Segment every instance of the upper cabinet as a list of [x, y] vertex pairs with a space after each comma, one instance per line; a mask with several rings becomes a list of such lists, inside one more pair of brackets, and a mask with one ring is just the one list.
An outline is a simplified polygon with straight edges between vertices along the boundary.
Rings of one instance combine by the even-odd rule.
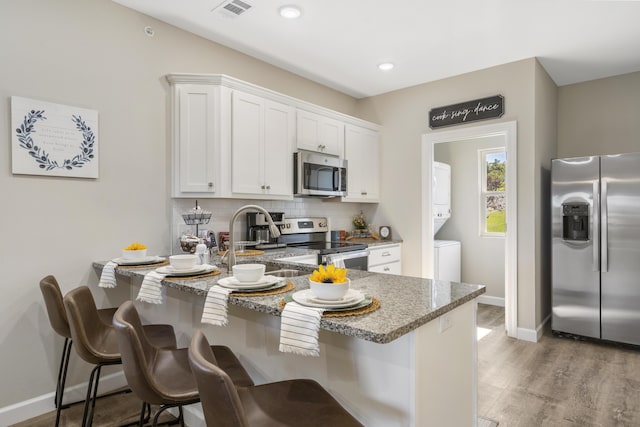
[[286, 105], [253, 95], [234, 90], [232, 97], [232, 111], [231, 115], [232, 125], [231, 137], [232, 177], [232, 193], [238, 196], [264, 198], [292, 198], [292, 159], [295, 123], [294, 109]]
[[345, 132], [345, 158], [348, 162], [347, 167], [347, 196], [341, 200], [351, 202], [379, 202], [379, 133], [373, 130], [353, 125], [346, 125]]
[[171, 74], [166, 77], [172, 89], [172, 197], [205, 198], [293, 199], [293, 151], [300, 149], [334, 155], [348, 160], [348, 195], [343, 201], [374, 202], [378, 201], [378, 125], [371, 123], [223, 75]]
[[220, 195], [222, 189], [219, 171], [215, 164], [220, 157], [219, 119], [221, 110], [220, 95], [220, 88], [215, 86], [192, 84], [186, 84], [175, 87], [172, 94], [173, 100], [173, 168], [174, 172], [173, 177], [172, 193], [174, 197], [185, 196], [202, 196], [209, 197]]
[[297, 148], [310, 151], [314, 151], [343, 157], [345, 123], [337, 119], [299, 109], [298, 108], [296, 125], [297, 127], [296, 137]]

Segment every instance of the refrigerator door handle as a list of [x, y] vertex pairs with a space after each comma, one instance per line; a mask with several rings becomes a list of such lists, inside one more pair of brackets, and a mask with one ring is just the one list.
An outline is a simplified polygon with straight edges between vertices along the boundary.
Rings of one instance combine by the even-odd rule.
[[597, 181], [593, 183], [593, 191], [592, 198], [593, 202], [592, 225], [593, 231], [592, 229], [593, 255], [592, 270], [596, 272], [600, 271], [600, 233], [599, 228], [600, 220], [599, 222], [600, 203], [598, 187], [598, 183]]
[[608, 272], [608, 215], [607, 192], [608, 192], [606, 179], [602, 179], [601, 186], [601, 253], [602, 259], [601, 272]]

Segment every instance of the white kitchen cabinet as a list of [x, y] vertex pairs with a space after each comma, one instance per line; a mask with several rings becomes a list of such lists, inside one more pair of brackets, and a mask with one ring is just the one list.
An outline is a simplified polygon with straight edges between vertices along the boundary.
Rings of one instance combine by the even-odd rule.
[[294, 111], [292, 107], [257, 96], [235, 90], [232, 95], [231, 128], [231, 154], [232, 172], [231, 187], [234, 196], [247, 196], [262, 198], [293, 198], [292, 168], [294, 129]]
[[190, 84], [183, 84], [174, 86], [173, 97], [173, 131], [174, 135], [173, 156], [173, 178], [172, 193], [174, 197], [215, 196], [222, 192], [218, 165], [220, 158], [220, 141], [218, 132], [220, 111], [220, 88], [208, 85]]
[[345, 125], [342, 121], [304, 110], [298, 109], [296, 117], [297, 121], [296, 126], [297, 131], [296, 140], [297, 149], [320, 152], [343, 157], [344, 133]]
[[289, 200], [293, 198], [293, 176], [292, 153], [297, 148], [344, 157], [345, 125], [360, 125], [373, 129], [379, 129], [378, 125], [303, 101], [222, 74], [202, 74], [174, 73], [166, 76], [172, 90], [172, 180], [171, 197], [206, 198], [240, 198]]
[[347, 169], [347, 195], [341, 199], [347, 202], [370, 202], [374, 203], [379, 201], [379, 132], [353, 125], [347, 125], [345, 131], [345, 158], [348, 162]]
[[369, 246], [368, 271], [378, 273], [395, 274], [400, 275], [402, 272], [401, 249], [401, 243], [392, 243], [384, 245]]

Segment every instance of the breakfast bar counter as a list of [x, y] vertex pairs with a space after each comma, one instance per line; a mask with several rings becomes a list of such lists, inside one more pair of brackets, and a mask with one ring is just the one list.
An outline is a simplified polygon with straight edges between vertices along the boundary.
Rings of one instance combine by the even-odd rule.
[[[476, 297], [485, 292], [484, 286], [349, 270], [351, 287], [379, 299], [380, 308], [367, 314], [343, 317], [323, 317], [320, 324], [320, 357], [308, 357], [279, 352], [281, 301], [290, 293], [309, 288], [307, 274], [286, 279], [295, 284], [295, 290], [282, 294], [266, 296], [229, 296], [228, 325], [221, 327], [200, 323], [207, 290], [221, 279], [230, 276], [224, 271], [217, 276], [187, 280], [162, 280], [165, 293], [163, 305], [135, 302], [145, 322], [172, 323], [178, 334], [179, 345], [186, 346], [195, 329], [202, 329], [213, 344], [227, 345], [233, 349], [257, 383], [294, 378], [312, 378], [320, 383], [355, 416], [366, 426], [476, 426]], [[118, 267], [116, 273], [118, 286], [130, 286], [132, 301], [136, 297], [144, 275], [152, 269]], [[187, 424], [191, 427], [205, 424], [198, 404], [188, 407], [185, 413]], [[289, 252], [269, 258], [249, 259], [286, 268], [296, 267], [309, 270], [309, 266], [296, 265], [274, 260], [296, 254]], [[106, 262], [96, 262], [93, 266], [98, 276]]]

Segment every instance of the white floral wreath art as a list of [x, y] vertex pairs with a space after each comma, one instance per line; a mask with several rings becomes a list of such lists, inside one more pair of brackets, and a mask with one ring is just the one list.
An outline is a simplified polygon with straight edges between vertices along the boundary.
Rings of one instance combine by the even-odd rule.
[[33, 127], [38, 120], [46, 120], [45, 114], [45, 110], [31, 110], [25, 117], [20, 127], [16, 129], [16, 135], [21, 147], [28, 150], [30, 155], [35, 159], [41, 169], [48, 171], [60, 168], [61, 169], [71, 170], [74, 168], [80, 168], [91, 161], [94, 158], [93, 149], [95, 141], [95, 136], [91, 128], [87, 126], [80, 116], [72, 115], [72, 120], [76, 125], [76, 129], [82, 133], [83, 140], [80, 146], [81, 153], [76, 155], [71, 159], [65, 159], [61, 165], [56, 161], [49, 158], [49, 154], [32, 140], [31, 134], [36, 132]]

